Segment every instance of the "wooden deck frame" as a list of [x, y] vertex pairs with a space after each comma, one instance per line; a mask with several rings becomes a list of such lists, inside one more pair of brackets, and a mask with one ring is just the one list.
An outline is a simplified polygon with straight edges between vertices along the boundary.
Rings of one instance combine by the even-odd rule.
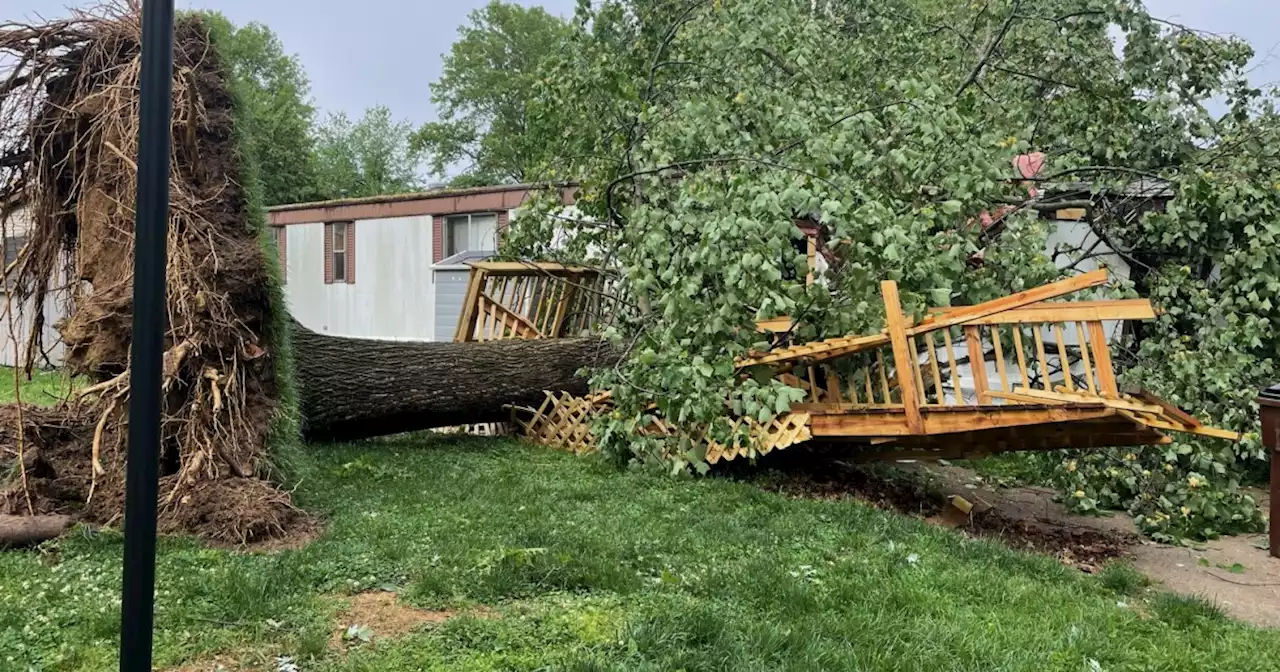
[[472, 262], [467, 291], [454, 337], [458, 342], [512, 339], [558, 338], [590, 329], [593, 309], [598, 308], [604, 277], [598, 269], [547, 262], [485, 262]]
[[[1170, 442], [1169, 431], [1237, 441], [1237, 433], [1208, 427], [1181, 409], [1141, 390], [1121, 392], [1114, 372], [1104, 321], [1152, 319], [1157, 313], [1147, 300], [1089, 301], [1049, 301], [1106, 282], [1106, 271], [1096, 271], [973, 306], [935, 309], [915, 324], [903, 312], [896, 282], [881, 282], [886, 328], [875, 334], [834, 338], [751, 355], [737, 360], [738, 370], [767, 365], [778, 382], [802, 390], [804, 398], [767, 427], [752, 427], [752, 445], [716, 445], [702, 432], [691, 430], [688, 436], [707, 445], [708, 461], [758, 455], [808, 439], [854, 453], [854, 459], [932, 459], [1015, 451], [1150, 445]], [[579, 424], [590, 420], [584, 406], [607, 407], [605, 395], [588, 402], [564, 397], [537, 411], [534, 418], [554, 418], [556, 429], [525, 427], [542, 442], [567, 441], [575, 451], [595, 442]], [[510, 332], [547, 333], [560, 318], [541, 324], [536, 317], [517, 322]], [[683, 431], [655, 415], [650, 431], [667, 436]], [[792, 325], [780, 321], [761, 321], [760, 330]], [[967, 364], [971, 395], [960, 370]], [[476, 301], [493, 300], [492, 294], [481, 291]], [[514, 268], [502, 266], [500, 272], [518, 276]], [[994, 373], [986, 367], [994, 356]], [[481, 277], [490, 269], [476, 268]]]

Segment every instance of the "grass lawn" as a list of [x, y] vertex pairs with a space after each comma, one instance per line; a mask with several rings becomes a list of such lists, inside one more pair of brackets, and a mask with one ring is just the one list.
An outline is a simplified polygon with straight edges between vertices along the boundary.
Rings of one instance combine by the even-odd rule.
[[[62, 370], [35, 370], [30, 380], [19, 370], [20, 381], [17, 391], [21, 394], [22, 402], [39, 405], [51, 405], [66, 398], [78, 382]], [[14, 368], [0, 365], [0, 403], [10, 403], [15, 401]]]
[[[299, 550], [257, 555], [209, 549], [184, 538], [161, 540], [155, 661], [162, 667], [223, 656], [270, 670], [275, 655], [291, 655], [303, 671], [498, 670], [1018, 670], [1088, 672], [1095, 670], [1259, 670], [1280, 668], [1280, 634], [1233, 623], [1198, 601], [1142, 592], [1138, 578], [1121, 567], [1094, 578], [1059, 564], [848, 501], [797, 500], [722, 479], [679, 480], [619, 471], [599, 462], [498, 440], [413, 438], [354, 446], [315, 447], [316, 468], [297, 493], [301, 504], [329, 518], [323, 538]], [[41, 551], [0, 552], [0, 670], [114, 670], [121, 542], [117, 533], [79, 533]], [[458, 610], [461, 615], [396, 639], [374, 639], [341, 655], [328, 649], [343, 595], [377, 589], [396, 590], [406, 602], [424, 608]]]

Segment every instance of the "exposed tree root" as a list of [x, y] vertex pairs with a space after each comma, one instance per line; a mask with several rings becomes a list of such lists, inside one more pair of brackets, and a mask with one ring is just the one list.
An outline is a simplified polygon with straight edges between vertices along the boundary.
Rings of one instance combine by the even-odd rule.
[[[71, 513], [98, 524], [118, 520], [123, 507], [132, 309], [133, 201], [136, 193], [140, 19], [137, 5], [113, 5], [40, 26], [0, 24], [0, 60], [10, 68], [0, 73], [0, 157], [17, 157], [0, 176], [0, 216], [22, 207], [31, 221], [29, 241], [10, 270], [15, 304], [40, 306], [65, 290], [74, 310], [57, 325], [70, 372], [88, 377], [93, 383], [56, 409], [0, 408], [0, 446], [19, 445], [19, 453], [34, 451], [38, 459], [19, 457], [21, 481], [0, 492], [0, 513]], [[268, 436], [279, 409], [275, 349], [269, 334], [274, 313], [267, 259], [251, 221], [237, 150], [227, 77], [198, 16], [180, 19], [175, 31], [173, 144], [168, 239], [167, 348], [163, 363], [161, 530], [192, 532], [219, 541], [242, 543], [281, 533], [299, 516], [286, 495], [266, 481]], [[38, 347], [40, 325], [29, 338]]]

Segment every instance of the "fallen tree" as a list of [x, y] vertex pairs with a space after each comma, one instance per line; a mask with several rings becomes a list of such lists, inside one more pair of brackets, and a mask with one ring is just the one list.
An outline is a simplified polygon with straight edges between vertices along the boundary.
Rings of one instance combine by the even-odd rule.
[[466, 343], [389, 341], [335, 337], [319, 334], [294, 323], [293, 345], [307, 356], [299, 358], [297, 368], [304, 436], [309, 440], [350, 440], [437, 427], [508, 420], [508, 404], [538, 405], [547, 390], [586, 394], [588, 381], [577, 374], [584, 367], [611, 364], [616, 360], [615, 350], [599, 339], [510, 340]]
[[73, 518], [65, 515], [23, 516], [0, 515], [0, 548], [30, 546], [59, 536], [71, 526]]

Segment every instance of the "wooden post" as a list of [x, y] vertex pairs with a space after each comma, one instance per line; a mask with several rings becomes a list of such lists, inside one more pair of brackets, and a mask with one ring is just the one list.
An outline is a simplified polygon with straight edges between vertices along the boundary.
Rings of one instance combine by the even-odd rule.
[[[966, 338], [970, 368], [974, 382], [976, 395], [978, 404], [984, 404], [991, 403], [988, 394], [989, 389], [984, 354], [981, 342], [980, 326], [966, 326], [964, 329]], [[999, 335], [993, 329], [993, 339], [998, 339]]]
[[473, 267], [470, 273], [467, 293], [465, 297], [461, 314], [455, 331], [454, 341], [464, 342], [473, 340], [475, 333], [475, 326], [477, 315], [475, 310], [486, 275], [486, 271]]
[[886, 327], [889, 333], [908, 430], [913, 434], [924, 434], [924, 425], [919, 406], [919, 398], [911, 372], [914, 366], [915, 353], [909, 351], [907, 342], [905, 318], [902, 312], [899, 294], [896, 282], [889, 280], [881, 282], [882, 294], [886, 312]]

